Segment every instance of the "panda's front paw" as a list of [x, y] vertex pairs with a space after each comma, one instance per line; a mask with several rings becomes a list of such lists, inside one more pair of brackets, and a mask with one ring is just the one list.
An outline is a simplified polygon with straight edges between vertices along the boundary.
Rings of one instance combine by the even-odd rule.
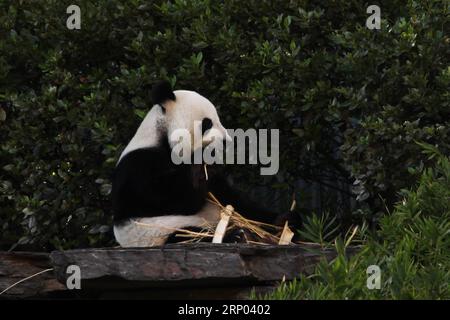
[[299, 214], [295, 212], [290, 212], [286, 213], [283, 213], [278, 215], [274, 222], [274, 224], [278, 226], [282, 226], [287, 222], [291, 229], [299, 229], [301, 226], [302, 221]]
[[254, 238], [251, 234], [251, 233], [241, 228], [237, 229], [234, 229], [227, 231], [223, 239], [223, 243], [248, 243], [248, 241], [254, 241], [253, 237]]

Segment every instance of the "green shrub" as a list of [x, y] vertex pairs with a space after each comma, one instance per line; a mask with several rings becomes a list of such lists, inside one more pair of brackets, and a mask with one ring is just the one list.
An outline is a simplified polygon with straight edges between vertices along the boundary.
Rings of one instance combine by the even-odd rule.
[[[345, 253], [345, 246], [342, 240], [336, 240], [337, 258], [329, 263], [322, 261], [311, 276], [302, 278], [290, 283], [284, 283], [273, 293], [265, 297], [272, 299], [450, 299], [450, 162], [450, 158], [445, 157], [428, 144], [424, 153], [438, 157], [436, 167], [423, 170], [418, 186], [413, 190], [402, 190], [403, 199], [395, 206], [394, 211], [381, 218], [379, 231], [372, 235], [367, 234], [360, 251], [356, 255], [349, 257]], [[366, 268], [371, 265], [379, 265], [381, 272], [381, 289], [368, 290]]]
[[[413, 183], [407, 169], [422, 165], [424, 161], [414, 140], [438, 144], [443, 153], [449, 150], [449, 37], [443, 32], [448, 29], [448, 7], [445, 1], [387, 1], [382, 3], [382, 30], [368, 30], [365, 26], [367, 4], [356, 1], [210, 1], [206, 0], [146, 1], [77, 1], [82, 13], [81, 30], [68, 30], [66, 8], [72, 2], [64, 0], [26, 1], [7, 0], [0, 3], [0, 247], [8, 248], [17, 241], [46, 249], [107, 245], [112, 244], [108, 227], [111, 223], [109, 194], [111, 173], [119, 154], [149, 107], [149, 85], [162, 78], [170, 79], [176, 88], [196, 89], [216, 104], [226, 126], [233, 128], [281, 128], [280, 174], [251, 182], [278, 188], [290, 195], [299, 179], [338, 188], [330, 179], [354, 186], [355, 197], [367, 207], [368, 216], [384, 207], [380, 199], [384, 199], [389, 207], [394, 201], [395, 191]], [[251, 177], [250, 171], [259, 172], [251, 168], [236, 168], [236, 174]]]

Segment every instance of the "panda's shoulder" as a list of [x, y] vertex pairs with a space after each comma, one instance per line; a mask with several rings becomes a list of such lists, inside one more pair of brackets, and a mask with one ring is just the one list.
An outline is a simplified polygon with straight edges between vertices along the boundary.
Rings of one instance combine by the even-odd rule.
[[134, 150], [124, 155], [117, 165], [116, 172], [125, 172], [130, 173], [134, 172], [138, 174], [143, 172], [154, 171], [152, 172], [170, 167], [171, 161], [170, 154], [165, 148], [161, 147], [150, 147], [146, 148], [142, 148]]

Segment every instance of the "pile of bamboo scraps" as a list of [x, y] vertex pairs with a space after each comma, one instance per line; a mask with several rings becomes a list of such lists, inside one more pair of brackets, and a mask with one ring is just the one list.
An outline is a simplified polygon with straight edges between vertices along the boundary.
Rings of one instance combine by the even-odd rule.
[[183, 243], [197, 242], [212, 239], [212, 243], [222, 243], [223, 240], [231, 235], [239, 236], [239, 242], [263, 244], [276, 244], [285, 245], [290, 244], [294, 234], [289, 228], [286, 222], [284, 228], [277, 226], [247, 219], [233, 209], [231, 205], [223, 206], [212, 193], [208, 193], [208, 201], [220, 207], [220, 219], [217, 226], [209, 226], [200, 232], [194, 232], [189, 230], [177, 229], [176, 237], [185, 237], [186, 241], [180, 241]]

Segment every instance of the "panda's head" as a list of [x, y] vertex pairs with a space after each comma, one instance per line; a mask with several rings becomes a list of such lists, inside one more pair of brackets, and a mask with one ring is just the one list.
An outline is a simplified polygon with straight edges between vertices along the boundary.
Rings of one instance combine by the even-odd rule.
[[223, 143], [223, 140], [231, 139], [226, 130], [221, 123], [215, 107], [209, 100], [196, 92], [185, 90], [179, 90], [173, 91], [169, 82], [161, 82], [153, 87], [152, 92], [152, 99], [155, 106], [161, 108], [162, 116], [169, 144], [173, 148], [175, 144], [185, 143], [189, 143], [192, 151], [201, 146], [204, 147], [216, 143]]
[[153, 87], [152, 92], [153, 107], [147, 114], [131, 140], [120, 156], [118, 163], [122, 160], [124, 156], [135, 150], [146, 148], [161, 146], [164, 141], [168, 142], [171, 149], [182, 146], [183, 151], [188, 147], [192, 154], [197, 148], [209, 145], [215, 147], [216, 142], [219, 146], [223, 146], [224, 140], [231, 140], [231, 138], [221, 123], [214, 105], [207, 99], [194, 91], [180, 90], [173, 91], [169, 82], [161, 82]]

